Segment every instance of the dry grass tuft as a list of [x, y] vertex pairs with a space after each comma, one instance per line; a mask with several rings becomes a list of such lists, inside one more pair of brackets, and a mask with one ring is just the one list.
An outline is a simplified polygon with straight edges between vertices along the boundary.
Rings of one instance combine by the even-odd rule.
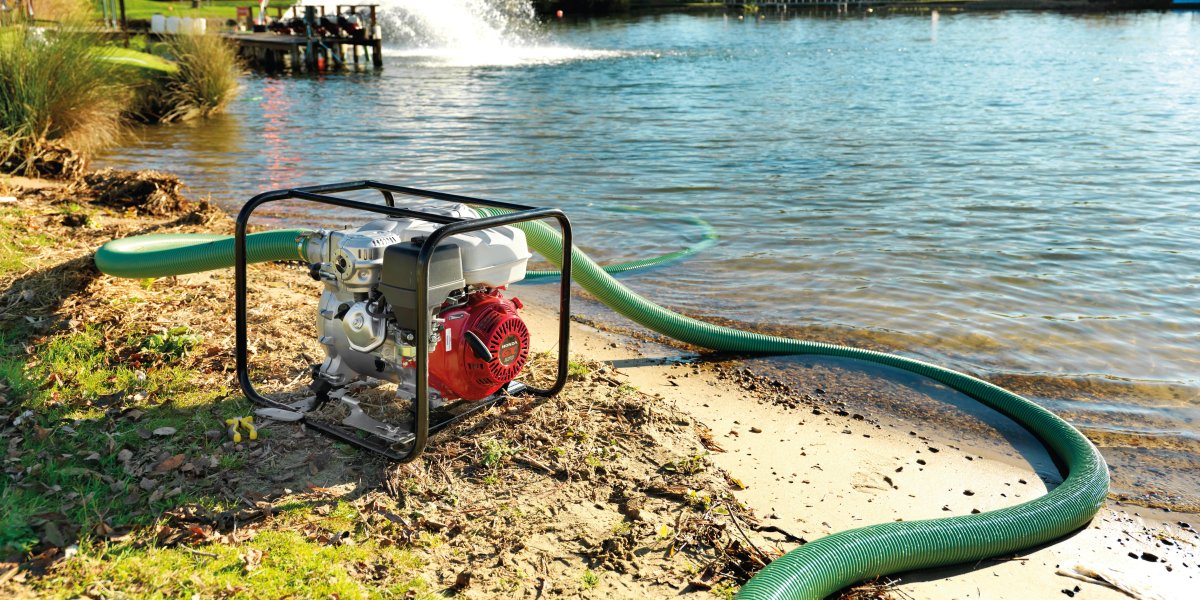
[[226, 41], [215, 35], [178, 36], [167, 44], [167, 51], [178, 64], [180, 70], [162, 80], [145, 88], [136, 104], [135, 112], [145, 119], [166, 122], [184, 121], [206, 117], [222, 112], [237, 92], [239, 67], [234, 49]]
[[129, 97], [129, 90], [119, 82], [118, 67], [113, 63], [96, 59], [95, 50], [97, 40], [94, 34], [79, 26], [72, 26], [59, 31], [45, 31], [24, 27], [6, 28], [0, 38], [0, 171], [36, 176], [43, 165], [60, 165], [46, 170], [52, 175], [73, 175], [78, 173], [82, 161], [70, 157], [70, 153], [86, 154], [115, 143], [121, 132], [121, 117]]

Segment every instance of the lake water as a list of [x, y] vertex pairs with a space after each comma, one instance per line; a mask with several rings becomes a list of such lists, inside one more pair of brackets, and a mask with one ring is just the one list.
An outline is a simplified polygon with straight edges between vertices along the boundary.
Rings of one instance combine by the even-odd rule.
[[[666, 269], [624, 277], [633, 288], [674, 309], [792, 330], [816, 338], [897, 350], [980, 374], [1041, 402], [1086, 430], [1118, 468], [1152, 463], [1164, 476], [1126, 484], [1163, 501], [1194, 505], [1200, 497], [1200, 219], [1200, 13], [1133, 13], [1098, 15], [1008, 12], [971, 14], [779, 16], [742, 21], [719, 13], [560, 21], [517, 39], [462, 30], [456, 41], [388, 48], [384, 71], [317, 77], [248, 76], [228, 115], [198, 124], [153, 128], [101, 159], [101, 165], [165, 170], [180, 174], [196, 197], [208, 195], [231, 210], [258, 191], [366, 177], [535, 205], [564, 207], [575, 223], [580, 244], [602, 263], [667, 251], [696, 240], [699, 232], [677, 215], [701, 216], [719, 229], [721, 243], [698, 257]], [[606, 210], [618, 206], [654, 208], [654, 215]]]

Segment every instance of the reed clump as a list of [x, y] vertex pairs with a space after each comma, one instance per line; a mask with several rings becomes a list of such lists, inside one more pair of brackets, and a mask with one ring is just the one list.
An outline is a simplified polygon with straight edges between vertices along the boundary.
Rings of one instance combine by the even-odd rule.
[[166, 51], [178, 66], [178, 71], [155, 80], [141, 90], [133, 110], [142, 120], [154, 122], [174, 122], [208, 117], [223, 111], [236, 94], [240, 69], [233, 47], [216, 35], [185, 35], [177, 37], [166, 44]]
[[0, 30], [0, 171], [30, 175], [73, 176], [83, 167], [76, 155], [85, 155], [116, 142], [122, 130], [123, 115], [131, 96], [131, 90], [122, 80], [118, 64], [98, 59], [98, 41], [95, 35], [82, 27], [65, 27], [57, 32], [14, 25]]

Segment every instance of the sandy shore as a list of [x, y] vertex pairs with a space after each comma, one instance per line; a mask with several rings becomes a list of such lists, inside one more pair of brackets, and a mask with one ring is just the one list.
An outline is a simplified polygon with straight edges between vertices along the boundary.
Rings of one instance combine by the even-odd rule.
[[[815, 396], [772, 386], [771, 381], [743, 375], [735, 364], [710, 363], [685, 350], [576, 322], [572, 329], [571, 353], [610, 363], [621, 378], [662, 402], [677, 407], [711, 428], [724, 452], [712, 452], [711, 460], [747, 486], [734, 494], [768, 524], [790, 535], [771, 535], [781, 550], [796, 548], [795, 537], [812, 540], [837, 531], [893, 520], [937, 518], [1003, 508], [1034, 498], [1061, 481], [1048, 455], [1030, 436], [1016, 437], [1014, 445], [974, 438], [968, 433], [981, 427], [979, 422], [955, 432], [892, 417], [849, 413], [823, 398], [837, 396], [838, 381], [815, 383], [828, 387]], [[1200, 581], [1200, 516], [1122, 505], [1110, 501], [1088, 527], [1056, 543], [1011, 557], [994, 559], [977, 564], [903, 574], [889, 578], [885, 589], [900, 598], [1042, 598], [1076, 596], [1091, 598], [1185, 598]], [[555, 315], [544, 308], [551, 303], [537, 300], [526, 304], [538, 332], [551, 332]], [[1091, 571], [1132, 592], [1127, 594], [1095, 580], [1083, 581], [1063, 574]], [[983, 427], [1012, 434], [1008, 421], [995, 413], [981, 419]], [[549, 298], [551, 286], [525, 290], [527, 298]], [[902, 394], [906, 389], [899, 386], [887, 393]]]

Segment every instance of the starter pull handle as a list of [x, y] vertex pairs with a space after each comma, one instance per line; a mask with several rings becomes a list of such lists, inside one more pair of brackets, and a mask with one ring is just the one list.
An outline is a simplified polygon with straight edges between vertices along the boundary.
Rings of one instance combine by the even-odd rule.
[[493, 355], [481, 339], [472, 331], [467, 330], [464, 335], [468, 345], [470, 346], [476, 357], [486, 362], [491, 362], [495, 359]]

